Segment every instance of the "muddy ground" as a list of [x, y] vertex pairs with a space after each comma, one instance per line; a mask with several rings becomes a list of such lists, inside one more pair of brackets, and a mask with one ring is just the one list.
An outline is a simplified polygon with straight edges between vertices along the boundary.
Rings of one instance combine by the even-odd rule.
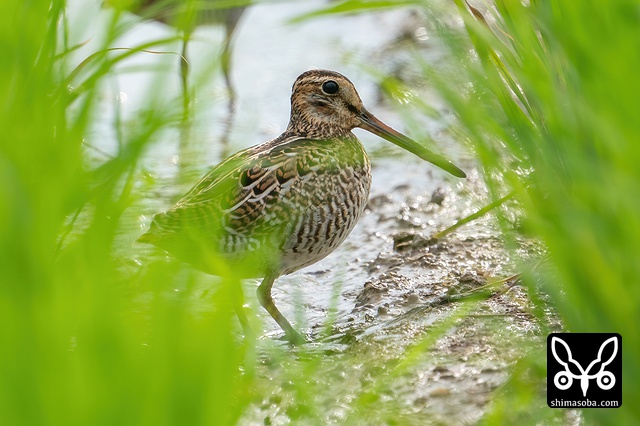
[[[518, 359], [530, 353], [545, 354], [546, 329], [559, 327], [558, 320], [548, 310], [542, 319], [533, 314], [534, 307], [516, 275], [521, 267], [537, 264], [545, 255], [539, 243], [525, 239], [518, 240], [515, 252], [508, 250], [491, 215], [466, 225], [440, 239], [433, 239], [433, 235], [479, 207], [486, 195], [474, 172], [466, 182], [443, 180], [425, 192], [421, 187], [419, 175], [425, 173], [424, 182], [435, 182], [424, 163], [383, 162], [375, 168], [392, 167], [382, 175], [393, 176], [394, 167], [413, 184], [397, 184], [401, 177], [385, 179], [376, 186], [364, 217], [348, 240], [338, 251], [322, 262], [276, 282], [274, 298], [287, 317], [305, 319], [297, 324], [309, 336], [310, 342], [304, 350], [325, 354], [313, 386], [323, 390], [310, 397], [309, 406], [326, 406], [326, 424], [476, 424], [485, 413], [493, 396], [506, 384]], [[264, 396], [242, 421], [248, 424], [288, 424], [292, 421], [305, 423], [305, 410], [291, 393], [286, 365], [274, 364], [267, 351], [263, 355], [263, 373], [270, 383]], [[266, 331], [261, 340], [278, 343], [282, 333], [265, 312], [260, 312]], [[366, 415], [354, 413], [354, 405], [364, 404]], [[376, 395], [373, 402], [363, 402], [363, 394]], [[384, 417], [391, 411], [395, 420]], [[253, 285], [244, 288], [250, 293]]]

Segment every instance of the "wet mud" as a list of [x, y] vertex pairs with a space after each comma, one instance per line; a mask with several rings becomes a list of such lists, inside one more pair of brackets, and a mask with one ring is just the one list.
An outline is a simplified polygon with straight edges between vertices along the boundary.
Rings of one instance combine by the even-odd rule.
[[[324, 261], [292, 276], [281, 278], [273, 295], [285, 314], [295, 317], [294, 301], [303, 301], [307, 332], [311, 341], [304, 350], [324, 354], [314, 385], [323, 390], [313, 396], [313, 405], [327, 406], [326, 423], [389, 424], [384, 415], [393, 412], [398, 424], [476, 424], [486, 412], [492, 396], [504, 386], [519, 358], [533, 350], [543, 350], [546, 334], [543, 327], [557, 327], [558, 321], [551, 312], [543, 318], [533, 314], [534, 307], [518, 278], [519, 266], [544, 259], [544, 251], [539, 243], [524, 238], [516, 242], [517, 248], [508, 250], [492, 214], [472, 222], [439, 239], [431, 236], [482, 206], [488, 198], [475, 173], [465, 182], [443, 180], [425, 192], [420, 186], [420, 176], [427, 167], [424, 163], [406, 164], [394, 161], [380, 165], [382, 177], [368, 205], [366, 215], [342, 248]], [[249, 423], [284, 424], [296, 419], [304, 424], [305, 416], [286, 395], [290, 392], [284, 384], [273, 388], [244, 419]], [[265, 360], [263, 375], [272, 383], [287, 375], [282, 365], [275, 367]], [[395, 184], [393, 177], [401, 169], [412, 184]], [[263, 339], [277, 339], [281, 333], [273, 326]], [[330, 295], [338, 280], [340, 292], [332, 307]], [[354, 403], [365, 411], [354, 417]], [[265, 327], [271, 327], [269, 316], [263, 315]], [[370, 395], [373, 401], [367, 401], [362, 395]]]

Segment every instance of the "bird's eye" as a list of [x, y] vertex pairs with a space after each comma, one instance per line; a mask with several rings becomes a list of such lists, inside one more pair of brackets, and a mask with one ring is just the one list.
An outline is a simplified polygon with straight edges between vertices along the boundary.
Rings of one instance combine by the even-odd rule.
[[338, 84], [334, 81], [330, 80], [328, 81], [327, 81], [322, 85], [322, 89], [325, 93], [330, 94], [334, 94], [338, 92], [339, 88]]

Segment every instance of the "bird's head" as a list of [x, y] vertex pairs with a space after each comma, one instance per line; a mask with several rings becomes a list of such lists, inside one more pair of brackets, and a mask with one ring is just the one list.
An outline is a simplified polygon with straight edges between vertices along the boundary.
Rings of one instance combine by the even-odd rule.
[[344, 76], [334, 71], [322, 70], [310, 70], [300, 75], [296, 80], [293, 86], [291, 100], [291, 119], [287, 130], [292, 133], [315, 139], [329, 139], [344, 136], [354, 128], [359, 127], [371, 132], [407, 150], [458, 177], [467, 177], [463, 171], [441, 156], [432, 152], [425, 147], [393, 129], [378, 119], [365, 108], [352, 82]]

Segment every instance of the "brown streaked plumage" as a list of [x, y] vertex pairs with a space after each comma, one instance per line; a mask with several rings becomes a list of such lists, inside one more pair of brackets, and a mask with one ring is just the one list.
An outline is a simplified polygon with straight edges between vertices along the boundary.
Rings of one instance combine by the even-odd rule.
[[265, 277], [258, 289], [259, 301], [281, 327], [290, 341], [299, 343], [302, 339], [276, 307], [271, 296], [271, 288], [275, 279], [321, 260], [338, 247], [352, 230], [366, 205], [371, 183], [370, 162], [362, 146], [351, 130], [356, 127], [364, 128], [408, 150], [459, 177], [465, 177], [464, 172], [443, 158], [387, 126], [366, 110], [352, 83], [340, 73], [323, 70], [312, 70], [301, 74], [293, 85], [290, 122], [284, 133], [275, 139], [239, 152], [219, 164], [170, 209], [155, 216], [148, 232], [139, 241], [155, 244], [207, 273], [220, 273], [220, 262], [230, 265], [244, 277]]

